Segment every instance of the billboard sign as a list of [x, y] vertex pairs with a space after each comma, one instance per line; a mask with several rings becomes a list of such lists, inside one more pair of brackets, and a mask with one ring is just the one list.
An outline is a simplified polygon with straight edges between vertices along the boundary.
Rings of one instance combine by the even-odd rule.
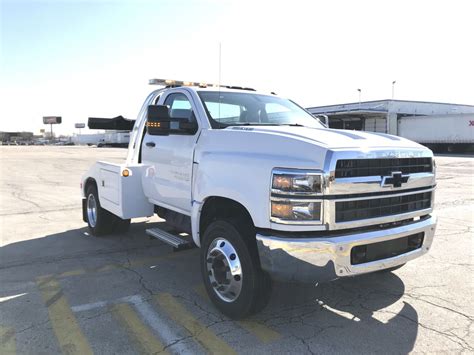
[[76, 123], [75, 126], [75, 128], [80, 129], [85, 128], [85, 123]]
[[62, 120], [62, 117], [60, 116], [44, 116], [43, 119], [43, 123], [46, 124], [61, 124]]

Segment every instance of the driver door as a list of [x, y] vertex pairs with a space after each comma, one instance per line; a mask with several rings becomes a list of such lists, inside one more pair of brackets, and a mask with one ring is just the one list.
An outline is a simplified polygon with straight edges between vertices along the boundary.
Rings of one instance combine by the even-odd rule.
[[[143, 176], [143, 185], [145, 194], [151, 203], [185, 214], [189, 215], [191, 211], [192, 191], [192, 176], [194, 149], [199, 134], [199, 130], [193, 135], [171, 130], [169, 135], [165, 136], [150, 135], [146, 131], [142, 144], [142, 162], [150, 167]], [[196, 121], [195, 108], [189, 95], [185, 91], [175, 90], [160, 98], [160, 104], [168, 106], [171, 118], [187, 121]]]

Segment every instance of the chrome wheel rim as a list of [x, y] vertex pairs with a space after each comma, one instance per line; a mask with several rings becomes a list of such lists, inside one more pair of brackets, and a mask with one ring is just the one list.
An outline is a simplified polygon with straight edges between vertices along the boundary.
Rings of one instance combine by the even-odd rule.
[[96, 200], [93, 194], [88, 195], [87, 204], [87, 213], [88, 221], [91, 227], [95, 227], [97, 222], [97, 205]]
[[206, 262], [209, 280], [212, 288], [219, 298], [226, 302], [233, 302], [239, 297], [242, 287], [243, 277], [241, 265], [239, 257], [233, 245], [227, 240], [223, 238], [217, 238], [209, 245]]

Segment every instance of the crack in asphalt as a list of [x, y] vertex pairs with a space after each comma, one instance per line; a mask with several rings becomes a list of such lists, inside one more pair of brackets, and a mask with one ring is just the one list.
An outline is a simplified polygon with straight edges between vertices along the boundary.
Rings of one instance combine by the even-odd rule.
[[23, 195], [27, 196], [24, 191], [24, 189], [15, 185], [10, 186], [18, 189], [12, 192], [12, 196], [17, 199], [24, 202], [29, 203], [40, 209], [41, 209], [41, 206], [36, 202], [27, 198], [28, 197], [22, 197], [22, 195]]
[[162, 351], [164, 352], [165, 351], [169, 348], [182, 342], [193, 338], [193, 335], [189, 335], [185, 336], [173, 341], [165, 346], [164, 347]]
[[143, 275], [134, 269], [132, 268], [130, 258], [129, 260], [128, 254], [126, 258], [129, 266], [128, 267], [124, 265], [120, 265], [120, 267], [133, 273], [139, 277], [138, 281], [142, 288], [151, 296], [155, 295], [154, 294], [152, 290], [147, 286], [144, 278]]
[[43, 326], [45, 324], [49, 323], [50, 321], [49, 317], [44, 320], [40, 322], [32, 324], [27, 327], [17, 331], [16, 332], [17, 335], [27, 331], [31, 329]]
[[466, 318], [471, 321], [474, 321], [474, 316], [471, 316], [460, 311], [447, 307], [422, 298], [423, 297], [431, 297], [440, 299], [446, 302], [449, 302], [441, 298], [439, 298], [433, 295], [423, 295], [419, 294], [417, 295], [405, 292], [405, 294], [404, 295], [416, 300], [424, 302], [434, 306], [448, 311], [457, 314]]

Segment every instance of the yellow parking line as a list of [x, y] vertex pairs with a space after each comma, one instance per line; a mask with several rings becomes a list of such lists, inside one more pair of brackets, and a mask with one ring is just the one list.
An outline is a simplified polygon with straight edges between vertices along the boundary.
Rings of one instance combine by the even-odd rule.
[[58, 274], [57, 278], [63, 278], [73, 276], [77, 276], [85, 274], [87, 272], [83, 269], [75, 269], [77, 270], [72, 270], [64, 272], [60, 274]]
[[167, 353], [163, 344], [156, 338], [147, 325], [144, 324], [130, 305], [126, 304], [118, 304], [111, 307], [112, 313], [116, 316], [126, 329], [132, 336], [143, 352], [147, 354]]
[[120, 269], [121, 267], [121, 265], [115, 264], [108, 264], [94, 270], [91, 270], [91, 272], [105, 272]]
[[15, 330], [12, 328], [8, 327], [0, 326], [0, 354], [5, 355], [12, 355], [16, 354], [16, 347]]
[[[263, 324], [253, 320], [244, 320], [240, 321], [236, 321], [237, 324], [252, 334], [262, 342], [264, 343], [268, 343], [272, 341], [277, 340], [281, 338], [281, 334], [277, 332]], [[204, 299], [207, 300], [209, 299], [204, 284], [200, 284], [194, 288], [196, 292]]]
[[209, 329], [201, 323], [176, 300], [171, 294], [166, 293], [162, 293], [155, 296], [154, 299], [168, 315], [169, 317], [189, 331], [194, 338], [207, 350], [212, 354], [235, 354], [235, 351], [225, 342], [216, 335]]
[[50, 320], [55, 334], [63, 353], [72, 354], [93, 354], [91, 348], [82, 332], [72, 311], [57, 281], [52, 278], [38, 278], [37, 284], [42, 295], [43, 300], [47, 306]]

